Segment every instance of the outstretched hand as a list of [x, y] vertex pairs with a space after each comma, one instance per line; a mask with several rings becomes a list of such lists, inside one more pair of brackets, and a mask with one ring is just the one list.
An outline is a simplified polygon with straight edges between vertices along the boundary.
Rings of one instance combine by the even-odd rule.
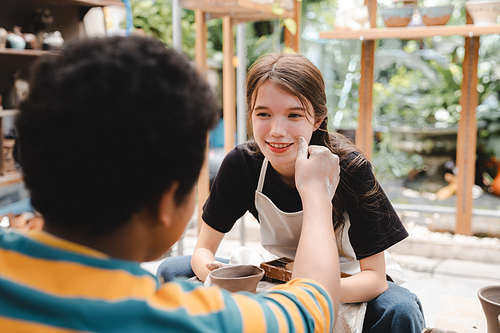
[[[228, 265], [218, 261], [214, 261], [205, 265], [209, 271], [212, 271], [219, 268], [225, 267]], [[207, 276], [204, 282], [205, 286], [209, 286], [212, 284], [211, 281], [210, 275], [207, 275]]]
[[314, 145], [308, 146], [306, 141], [303, 137], [299, 137], [298, 142], [298, 154], [295, 165], [295, 180], [297, 189], [302, 196], [310, 192], [317, 193], [325, 190], [331, 201], [339, 183], [340, 168], [338, 156], [333, 154], [327, 147]]

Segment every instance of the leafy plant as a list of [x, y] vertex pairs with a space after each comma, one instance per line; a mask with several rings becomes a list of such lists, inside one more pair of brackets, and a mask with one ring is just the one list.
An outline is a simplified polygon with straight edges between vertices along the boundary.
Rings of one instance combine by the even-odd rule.
[[430, 126], [438, 128], [447, 127], [456, 125], [460, 116], [460, 81], [453, 73], [461, 71], [458, 64], [444, 64], [435, 60], [423, 61], [425, 71], [421, 69], [411, 69], [396, 62], [385, 72], [392, 72], [385, 83], [381, 83], [385, 80], [374, 83], [374, 98], [375, 124], [380, 125], [393, 126], [402, 124], [420, 126]]
[[[171, 0], [131, 0], [132, 11], [134, 28], [141, 29], [147, 34], [155, 37], [162, 41], [167, 46], [173, 46], [172, 35], [173, 30], [172, 25], [172, 7]], [[194, 11], [182, 10], [181, 28], [182, 30], [182, 42], [183, 52], [191, 58], [195, 57], [195, 34]]]

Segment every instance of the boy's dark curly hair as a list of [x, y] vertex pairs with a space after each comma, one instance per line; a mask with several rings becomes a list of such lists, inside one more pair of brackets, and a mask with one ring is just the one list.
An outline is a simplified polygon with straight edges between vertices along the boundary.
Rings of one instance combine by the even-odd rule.
[[133, 214], [145, 208], [155, 212], [162, 194], [175, 182], [180, 183], [175, 198], [179, 204], [193, 188], [204, 160], [207, 132], [216, 122], [217, 104], [210, 87], [185, 57], [152, 38], [131, 36], [82, 40], [67, 44], [59, 54], [42, 57], [34, 69], [31, 81], [29, 97], [20, 107], [20, 113], [16, 121], [20, 141], [21, 163], [25, 182], [32, 195], [32, 206], [44, 216], [46, 224], [94, 234], [103, 234], [111, 232], [128, 222]]

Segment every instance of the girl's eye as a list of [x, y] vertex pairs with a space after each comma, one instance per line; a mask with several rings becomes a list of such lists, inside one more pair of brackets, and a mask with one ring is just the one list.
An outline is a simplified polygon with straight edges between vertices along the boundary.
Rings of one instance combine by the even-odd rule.
[[288, 116], [291, 118], [298, 118], [303, 117], [303, 114], [297, 113], [293, 113]]
[[256, 116], [259, 117], [265, 117], [269, 116], [269, 114], [265, 112], [260, 112], [256, 113]]

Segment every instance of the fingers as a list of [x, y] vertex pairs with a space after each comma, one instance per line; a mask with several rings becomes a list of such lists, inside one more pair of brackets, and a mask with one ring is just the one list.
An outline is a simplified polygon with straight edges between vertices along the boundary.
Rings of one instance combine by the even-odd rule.
[[298, 140], [298, 152], [297, 159], [307, 159], [308, 151], [308, 146], [307, 142], [304, 137], [299, 137]]
[[[214, 261], [210, 263], [207, 263], [206, 266], [209, 271], [212, 271], [219, 268], [225, 267], [228, 265], [218, 261]], [[207, 287], [211, 285], [211, 281], [210, 274], [208, 274], [204, 282], [205, 286], [207, 286]]]
[[213, 262], [206, 264], [207, 269], [211, 271], [215, 269], [221, 268], [227, 266], [227, 265], [221, 262], [217, 261], [213, 261]]

